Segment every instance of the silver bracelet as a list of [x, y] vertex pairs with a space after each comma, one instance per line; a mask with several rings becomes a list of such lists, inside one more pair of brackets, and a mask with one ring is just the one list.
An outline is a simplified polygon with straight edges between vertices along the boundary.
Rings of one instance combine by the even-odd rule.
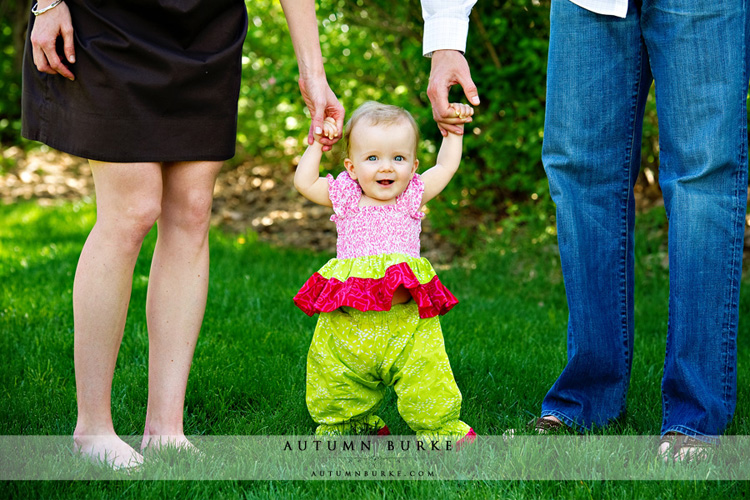
[[55, 0], [55, 1], [45, 8], [40, 10], [37, 10], [38, 4], [38, 2], [34, 4], [34, 5], [31, 10], [32, 14], [36, 16], [40, 15], [56, 7], [61, 3], [64, 1], [62, 0]]

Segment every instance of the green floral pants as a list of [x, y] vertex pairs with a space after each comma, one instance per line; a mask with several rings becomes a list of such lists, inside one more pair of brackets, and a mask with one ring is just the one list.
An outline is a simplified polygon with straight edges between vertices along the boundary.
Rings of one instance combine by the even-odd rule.
[[375, 433], [386, 425], [375, 413], [380, 406], [387, 386], [393, 386], [398, 399], [398, 411], [409, 426], [422, 439], [449, 437], [459, 439], [467, 435], [471, 429], [467, 424], [459, 420], [462, 397], [454, 378], [445, 350], [439, 317], [420, 319], [416, 303], [411, 302], [401, 305], [394, 305], [390, 311], [361, 311], [346, 307], [320, 314], [307, 359], [306, 403], [312, 417], [319, 425], [316, 435]]

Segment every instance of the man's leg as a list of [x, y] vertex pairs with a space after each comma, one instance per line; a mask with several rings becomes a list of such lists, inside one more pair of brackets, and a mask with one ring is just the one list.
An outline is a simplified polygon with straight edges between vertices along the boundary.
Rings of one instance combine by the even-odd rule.
[[670, 297], [667, 351], [663, 382], [663, 433], [672, 431], [690, 435], [714, 436], [722, 432], [733, 416], [736, 400], [736, 342], [747, 186], [747, 117], [746, 100], [748, 88], [747, 40], [748, 2], [733, 0], [654, 0], [644, 2], [642, 18], [643, 34], [649, 52], [656, 85], [657, 107], [660, 125], [660, 178], [669, 224]]
[[631, 5], [626, 19], [594, 14], [566, 0], [553, 0], [552, 7], [543, 160], [550, 184], [551, 195], [557, 206], [558, 239], [569, 310], [567, 365], [543, 401], [541, 415], [555, 417], [567, 425], [587, 428], [604, 425], [624, 412], [632, 359], [633, 337], [633, 257], [634, 201], [632, 189], [639, 171], [643, 112], [652, 78], [640, 30], [638, 9]]

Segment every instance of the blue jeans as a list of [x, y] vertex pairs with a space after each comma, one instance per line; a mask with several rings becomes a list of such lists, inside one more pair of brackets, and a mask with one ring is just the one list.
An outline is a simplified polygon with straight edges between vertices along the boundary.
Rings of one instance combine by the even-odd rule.
[[559, 247], [569, 309], [567, 365], [542, 402], [542, 415], [553, 415], [568, 425], [585, 428], [604, 426], [624, 413], [633, 353], [634, 226], [635, 218], [633, 187], [639, 171], [643, 114], [649, 87], [655, 81], [660, 137], [660, 181], [669, 223], [670, 292], [666, 358], [662, 383], [663, 407], [662, 433], [674, 431], [711, 440], [723, 431], [732, 418], [736, 403], [736, 343], [747, 182], [748, 0], [631, 0], [626, 19], [594, 14], [566, 0], [552, 0], [543, 161], [557, 211]]

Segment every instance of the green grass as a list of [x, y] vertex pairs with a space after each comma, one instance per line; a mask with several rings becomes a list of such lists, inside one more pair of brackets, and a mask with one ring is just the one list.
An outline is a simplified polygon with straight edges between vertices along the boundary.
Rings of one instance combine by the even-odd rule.
[[[252, 234], [244, 235], [246, 242], [214, 230], [211, 237], [212, 258], [209, 302], [188, 386], [185, 414], [185, 434], [239, 435], [252, 434], [310, 434], [315, 430], [304, 403], [305, 357], [316, 321], [294, 308], [291, 298], [304, 280], [331, 256], [258, 244]], [[438, 273], [462, 303], [442, 319], [447, 349], [464, 400], [461, 417], [481, 435], [500, 434], [507, 428], [518, 428], [539, 412], [539, 403], [565, 363], [567, 309], [555, 241], [542, 224], [517, 230], [489, 242], [485, 250]], [[3, 359], [0, 371], [0, 434], [71, 435], [76, 416], [71, 299], [73, 278], [78, 255], [96, 215], [92, 205], [83, 203], [44, 208], [29, 203], [0, 207], [0, 349]], [[2, 497], [89, 498], [239, 497], [244, 498], [637, 498], [750, 498], [750, 488], [744, 483], [698, 482], [301, 482], [11, 482], [0, 485]], [[603, 431], [610, 434], [658, 434], [661, 420], [660, 380], [664, 358], [669, 276], [662, 263], [666, 248], [663, 209], [656, 209], [639, 217], [637, 240], [636, 344], [627, 420], [622, 427]], [[150, 257], [156, 237], [151, 233], [135, 269], [131, 306], [113, 385], [113, 419], [118, 433], [136, 436], [143, 430], [147, 393], [147, 337], [144, 307]], [[750, 435], [750, 281], [746, 274], [741, 291], [738, 372], [738, 408], [728, 433]], [[394, 434], [413, 434], [398, 415], [392, 391], [381, 414]]]

